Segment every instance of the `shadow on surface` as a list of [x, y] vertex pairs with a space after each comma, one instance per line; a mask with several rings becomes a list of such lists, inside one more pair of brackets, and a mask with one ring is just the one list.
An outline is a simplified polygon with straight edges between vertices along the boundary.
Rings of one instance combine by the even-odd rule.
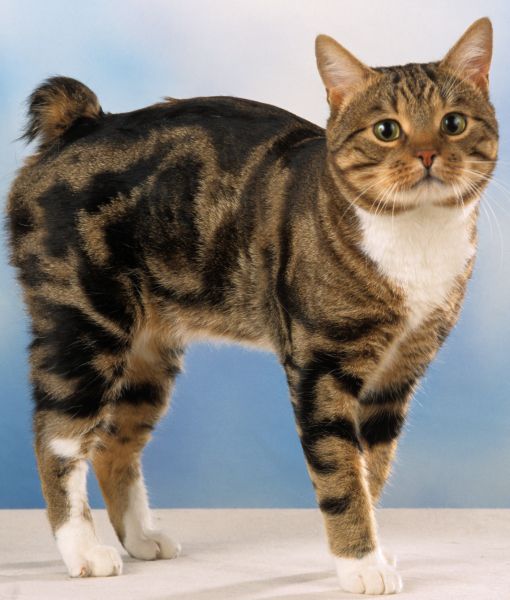
[[[329, 579], [335, 581], [330, 570], [323, 572], [317, 572], [250, 581], [245, 581], [200, 591], [193, 591], [182, 593], [171, 593], [167, 596], [162, 596], [157, 600], [252, 600], [259, 594], [276, 588], [296, 586], [316, 581]], [[288, 600], [311, 600], [312, 598], [331, 599], [339, 600], [338, 594], [333, 589], [320, 592], [300, 593], [296, 595], [288, 594], [264, 597], [268, 600], [277, 600], [281, 598]]]

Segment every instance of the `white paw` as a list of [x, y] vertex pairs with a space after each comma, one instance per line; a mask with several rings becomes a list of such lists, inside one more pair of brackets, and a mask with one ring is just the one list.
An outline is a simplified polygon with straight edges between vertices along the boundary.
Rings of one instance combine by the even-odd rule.
[[353, 593], [378, 595], [399, 593], [402, 589], [402, 581], [395, 568], [386, 561], [380, 549], [377, 549], [361, 559], [354, 559], [335, 557], [335, 564], [340, 583], [343, 589]]
[[146, 530], [143, 534], [136, 536], [126, 536], [124, 542], [124, 546], [130, 555], [135, 558], [143, 560], [168, 559], [176, 558], [181, 553], [181, 546], [164, 533], [158, 530]]
[[103, 545], [97, 545], [92, 547], [84, 553], [80, 560], [76, 561], [74, 565], [68, 565], [69, 572], [72, 577], [103, 577], [119, 575], [122, 573], [122, 561], [119, 554], [115, 548]]
[[122, 561], [116, 549], [109, 546], [100, 545], [95, 535], [91, 521], [84, 519], [80, 516], [70, 519], [56, 531], [55, 535], [58, 547], [71, 577], [105, 576], [118, 575], [122, 572]]

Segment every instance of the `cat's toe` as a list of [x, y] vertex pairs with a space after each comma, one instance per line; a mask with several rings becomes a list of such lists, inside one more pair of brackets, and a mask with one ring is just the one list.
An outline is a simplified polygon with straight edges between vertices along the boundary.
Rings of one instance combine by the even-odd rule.
[[159, 554], [158, 558], [165, 559], [170, 559], [177, 558], [181, 552], [181, 547], [180, 543], [173, 539], [171, 537], [159, 530], [150, 530], [146, 534], [157, 543], [159, 547]]
[[143, 560], [154, 560], [158, 558], [159, 552], [159, 545], [154, 540], [140, 537], [138, 538], [132, 538], [128, 541], [124, 541], [124, 546], [131, 557]]
[[69, 570], [72, 577], [103, 577], [119, 575], [122, 573], [122, 561], [120, 556], [116, 549], [112, 547], [103, 545], [97, 545], [92, 547], [84, 553], [82, 561]]
[[397, 571], [393, 568], [382, 571], [381, 574], [385, 585], [385, 589], [384, 594], [391, 594], [400, 593], [403, 587], [403, 583], [401, 578]]
[[170, 559], [175, 558], [180, 554], [181, 549], [181, 545], [159, 530], [148, 530], [138, 537], [131, 537], [125, 540], [124, 545], [129, 554], [133, 557], [142, 560]]
[[394, 594], [402, 591], [402, 580], [396, 571], [389, 565], [385, 567], [369, 567], [339, 575], [340, 584], [345, 591], [361, 594], [379, 595]]
[[361, 559], [349, 559], [338, 557], [334, 558], [341, 587], [345, 590], [352, 593], [378, 595], [399, 593], [402, 589], [402, 580], [394, 567], [387, 563], [380, 550], [376, 550], [368, 555]]

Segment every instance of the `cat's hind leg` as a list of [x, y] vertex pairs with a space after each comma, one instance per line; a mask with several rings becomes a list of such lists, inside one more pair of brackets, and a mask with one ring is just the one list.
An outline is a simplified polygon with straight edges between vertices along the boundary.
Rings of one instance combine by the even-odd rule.
[[55, 404], [51, 409], [40, 407], [56, 399], [47, 396], [47, 392], [36, 386], [36, 397], [41, 396], [34, 417], [35, 447], [38, 466], [43, 492], [46, 500], [48, 517], [60, 552], [71, 577], [100, 576], [119, 575], [122, 570], [122, 561], [116, 549], [101, 544], [96, 536], [87, 497], [86, 480], [88, 467], [87, 459], [94, 444], [96, 430], [103, 426], [100, 413], [77, 417], [56, 409]]
[[94, 455], [93, 464], [106, 504], [110, 519], [119, 539], [127, 551], [132, 557], [145, 560], [152, 560], [160, 558], [176, 558], [180, 552], [180, 545], [154, 526], [149, 506], [148, 496], [142, 472], [141, 454], [166, 404], [166, 398], [156, 386], [147, 384], [143, 386], [132, 386], [125, 390], [114, 412], [110, 426], [102, 435], [100, 444]]
[[128, 343], [127, 335], [119, 328], [100, 318], [84, 307], [65, 303], [66, 299], [76, 298], [63, 289], [54, 294], [54, 300], [38, 295], [29, 296], [32, 317], [34, 338], [30, 348], [31, 372], [35, 405], [34, 418], [35, 448], [42, 489], [47, 505], [47, 513], [59, 550], [71, 577], [120, 575], [122, 568], [122, 562], [116, 548], [101, 545], [95, 533], [87, 497], [86, 480], [89, 459], [97, 439], [97, 433], [107, 421], [118, 378], [113, 370], [102, 369], [101, 362], [103, 356], [123, 356]]
[[[104, 576], [121, 574], [122, 562], [116, 549], [100, 544], [95, 534], [86, 489], [87, 461], [93, 457], [105, 431], [109, 431], [113, 410], [122, 394], [125, 370], [132, 352], [133, 336], [124, 329], [93, 311], [83, 301], [79, 306], [48, 300], [38, 296], [31, 303], [34, 337], [30, 348], [35, 407], [34, 419], [35, 447], [39, 471], [49, 519], [59, 550], [71, 576]], [[65, 291], [59, 295], [65, 297]]]
[[167, 409], [171, 384], [180, 367], [182, 349], [159, 347], [157, 343], [151, 342], [152, 351], [148, 352], [134, 344], [134, 352], [127, 364], [123, 387], [116, 401], [108, 428], [103, 431], [93, 459], [93, 464], [106, 504], [110, 519], [120, 541], [132, 557], [145, 560], [176, 558], [180, 552], [180, 545], [154, 526], [142, 471], [141, 455], [158, 420]]

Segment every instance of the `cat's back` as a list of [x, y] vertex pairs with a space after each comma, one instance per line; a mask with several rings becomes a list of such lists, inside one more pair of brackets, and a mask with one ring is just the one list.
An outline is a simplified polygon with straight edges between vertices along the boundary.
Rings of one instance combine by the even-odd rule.
[[42, 232], [40, 236], [30, 236], [43, 242], [50, 254], [62, 256], [80, 233], [79, 228], [84, 216], [118, 212], [136, 204], [140, 209], [138, 217], [146, 218], [151, 204], [157, 204], [156, 211], [164, 210], [173, 205], [185, 220], [184, 212], [176, 206], [186, 207], [199, 190], [209, 189], [218, 192], [214, 197], [201, 199], [206, 204], [228, 193], [232, 202], [243, 181], [259, 166], [267, 169], [268, 160], [274, 160], [305, 140], [324, 137], [323, 129], [280, 108], [259, 102], [230, 97], [207, 97], [178, 100], [172, 99], [131, 112], [112, 114], [103, 112], [94, 93], [81, 83], [67, 78], [52, 78], [35, 90], [30, 99], [29, 121], [25, 137], [39, 141], [38, 152], [27, 160], [12, 186], [8, 206], [12, 247], [20, 246], [27, 234], [36, 229]]
[[50, 144], [43, 143], [38, 154], [28, 159], [26, 166], [21, 170], [13, 187], [22, 186], [29, 178], [31, 187], [53, 180], [68, 181], [73, 188], [86, 184], [86, 179], [102, 173], [119, 174], [129, 169], [139, 172], [143, 164], [148, 172], [180, 155], [196, 155], [202, 161], [215, 162], [217, 167], [233, 172], [255, 151], [263, 152], [265, 148], [269, 153], [274, 144], [292, 144], [311, 137], [324, 137], [323, 129], [285, 110], [268, 104], [234, 97], [221, 96], [217, 97], [202, 97], [180, 100], [169, 98], [163, 102], [126, 113], [102, 113], [93, 117], [86, 115], [79, 117]]
[[268, 140], [285, 131], [296, 129], [306, 130], [310, 134], [324, 136], [324, 129], [283, 109], [269, 104], [241, 98], [224, 96], [184, 99], [168, 98], [163, 102], [127, 113], [104, 115], [102, 136], [131, 135], [149, 136], [156, 131], [166, 135], [178, 132], [184, 128], [200, 130], [213, 136], [212, 141], [237, 141], [240, 151]]

